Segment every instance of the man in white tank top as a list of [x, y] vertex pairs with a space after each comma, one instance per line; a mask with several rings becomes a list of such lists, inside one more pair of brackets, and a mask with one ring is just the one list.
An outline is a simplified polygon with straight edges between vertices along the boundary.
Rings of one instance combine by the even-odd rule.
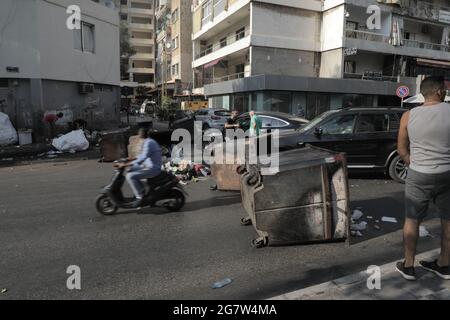
[[428, 77], [422, 82], [421, 92], [425, 99], [424, 105], [413, 109], [407, 112], [402, 116], [398, 139], [398, 152], [409, 168], [405, 189], [405, 222], [403, 231], [404, 239], [405, 260], [397, 263], [397, 269], [406, 280], [416, 280], [414, 267], [416, 250], [420, 224], [427, 215], [429, 204], [433, 202], [440, 216], [442, 229], [441, 254], [435, 261], [420, 261], [419, 265], [423, 268], [434, 273], [444, 279], [450, 280], [450, 145], [450, 105], [444, 102], [446, 95], [445, 80], [440, 77]]

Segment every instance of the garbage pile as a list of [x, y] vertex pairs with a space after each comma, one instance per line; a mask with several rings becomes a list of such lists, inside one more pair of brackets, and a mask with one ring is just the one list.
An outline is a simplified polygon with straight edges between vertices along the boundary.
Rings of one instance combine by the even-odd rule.
[[0, 112], [0, 146], [5, 146], [15, 144], [18, 142], [18, 134], [11, 122], [8, 115]]
[[189, 160], [182, 160], [176, 162], [172, 161], [168, 161], [164, 164], [164, 168], [167, 172], [171, 172], [181, 181], [185, 183], [191, 181], [196, 182], [203, 178], [208, 177], [211, 173], [210, 168], [202, 164], [197, 164], [193, 163]]

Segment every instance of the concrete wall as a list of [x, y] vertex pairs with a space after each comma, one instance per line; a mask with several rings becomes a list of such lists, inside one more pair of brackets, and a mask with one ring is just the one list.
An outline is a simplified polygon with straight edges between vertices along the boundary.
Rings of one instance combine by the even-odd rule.
[[343, 74], [343, 50], [341, 49], [329, 50], [331, 51], [322, 52], [321, 57], [320, 73], [320, 77], [327, 78], [342, 78]]
[[251, 47], [251, 65], [252, 75], [265, 74], [275, 74], [297, 76], [314, 77], [318, 75], [318, 70], [319, 66], [318, 55], [314, 52], [264, 47]]
[[333, 50], [338, 48], [342, 48], [344, 44], [344, 37], [343, 39], [345, 20], [344, 22], [345, 7], [342, 5], [335, 8], [329, 10], [323, 13], [322, 22], [322, 26], [320, 34], [321, 42], [321, 50], [324, 51]]
[[320, 40], [321, 14], [318, 12], [266, 4], [257, 2], [251, 2], [251, 12], [252, 18], [251, 23], [252, 45], [257, 46], [261, 46], [282, 48], [298, 50], [320, 51]]
[[[119, 122], [120, 97], [119, 24], [118, 11], [91, 1], [78, 0], [3, 0], [0, 3], [0, 25], [4, 26], [0, 40], [0, 78], [8, 78], [8, 86], [0, 89], [0, 100], [5, 100], [5, 110], [17, 128], [33, 128], [36, 136], [42, 134], [42, 116], [49, 111], [62, 111], [72, 115], [72, 120], [79, 117], [88, 121], [92, 127], [101, 129], [116, 126]], [[82, 52], [74, 48], [74, 32], [66, 27], [66, 7], [73, 4], [80, 5], [82, 13], [82, 21], [95, 25], [95, 53]], [[96, 89], [93, 94], [79, 94], [78, 85], [82, 82], [96, 84]], [[20, 72], [7, 72], [6, 67], [18, 67]]]
[[[0, 21], [8, 23], [2, 33], [0, 52], [0, 77], [29, 78], [38, 78], [120, 85], [119, 36], [119, 19], [117, 11], [91, 1], [71, 0], [3, 0], [0, 4]], [[74, 49], [74, 31], [67, 29], [66, 24], [67, 17], [66, 7], [73, 4], [80, 5], [82, 12], [82, 20], [95, 26], [95, 54], [83, 52]], [[6, 73], [6, 66], [18, 67], [21, 71], [16, 74]], [[7, 21], [11, 14], [13, 18]]]

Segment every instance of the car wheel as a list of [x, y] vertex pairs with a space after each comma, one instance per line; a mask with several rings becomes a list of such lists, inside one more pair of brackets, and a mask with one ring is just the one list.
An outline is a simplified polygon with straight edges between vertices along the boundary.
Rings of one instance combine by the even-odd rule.
[[388, 169], [388, 173], [391, 178], [395, 181], [401, 183], [405, 183], [405, 182], [407, 175], [408, 169], [405, 163], [398, 154], [391, 161]]

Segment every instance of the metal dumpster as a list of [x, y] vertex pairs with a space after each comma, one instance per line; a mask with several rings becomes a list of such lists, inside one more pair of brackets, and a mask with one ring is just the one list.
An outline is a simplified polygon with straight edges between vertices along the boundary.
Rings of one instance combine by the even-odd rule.
[[129, 134], [128, 129], [118, 129], [120, 130], [109, 131], [101, 133], [100, 148], [103, 162], [112, 162], [121, 158], [127, 157], [127, 147]]
[[253, 224], [259, 237], [251, 242], [256, 247], [284, 245], [349, 239], [349, 199], [348, 182], [345, 155], [307, 145], [303, 148], [280, 153], [279, 166], [279, 172], [274, 175], [261, 175], [260, 167], [256, 165], [247, 165], [247, 170], [240, 177], [242, 204], [249, 216], [242, 219], [241, 224]]

